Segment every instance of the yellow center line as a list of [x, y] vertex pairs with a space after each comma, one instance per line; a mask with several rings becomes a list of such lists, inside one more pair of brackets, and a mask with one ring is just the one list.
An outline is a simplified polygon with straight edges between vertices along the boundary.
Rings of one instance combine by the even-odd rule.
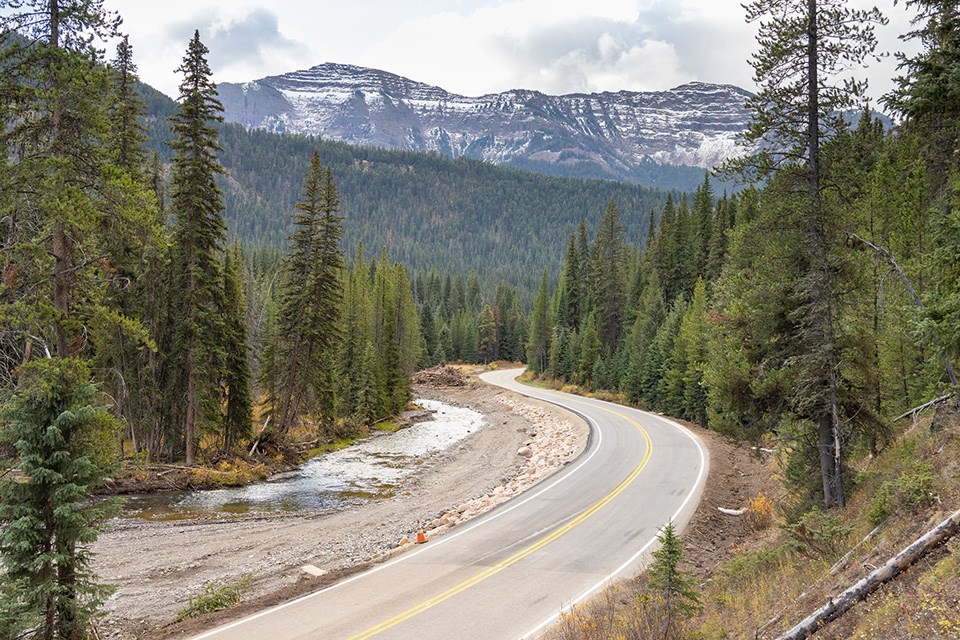
[[[364, 640], [389, 629], [447, 600], [509, 567], [553, 542], [584, 522], [620, 494], [635, 480], [647, 463], [652, 451], [652, 442], [646, 430], [637, 422], [623, 414], [608, 408], [569, 398], [564, 396], [567, 401], [582, 404], [614, 414], [624, 419], [636, 427], [642, 434], [646, 443], [646, 451], [640, 462], [620, 484], [600, 500], [569, 522], [559, 527], [541, 539], [504, 560], [478, 573], [470, 578], [423, 602], [362, 632], [350, 637], [348, 640]], [[546, 392], [551, 395], [559, 395], [550, 392]]]

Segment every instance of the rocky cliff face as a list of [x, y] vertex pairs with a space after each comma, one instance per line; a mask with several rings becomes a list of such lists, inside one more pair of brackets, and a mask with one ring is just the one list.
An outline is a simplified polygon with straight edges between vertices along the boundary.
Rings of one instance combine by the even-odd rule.
[[228, 120], [253, 128], [317, 135], [356, 144], [439, 153], [451, 157], [463, 156], [552, 174], [636, 180], [641, 166], [650, 163], [710, 167], [739, 152], [734, 139], [747, 126], [748, 114], [744, 106], [748, 93], [734, 86], [692, 83], [661, 92], [613, 92], [551, 96], [536, 91], [518, 90], [475, 97], [463, 96], [386, 72], [355, 66], [329, 63], [303, 70], [241, 84], [224, 83], [218, 86]]

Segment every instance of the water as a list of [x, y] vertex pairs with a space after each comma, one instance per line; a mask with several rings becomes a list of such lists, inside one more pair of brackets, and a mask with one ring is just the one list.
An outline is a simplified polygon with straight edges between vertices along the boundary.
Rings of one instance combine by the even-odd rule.
[[428, 458], [453, 446], [483, 426], [483, 416], [474, 411], [431, 400], [418, 400], [417, 404], [434, 412], [432, 419], [391, 434], [371, 438], [348, 448], [311, 459], [296, 470], [275, 476], [268, 481], [237, 488], [131, 496], [126, 503], [125, 516], [153, 520], [193, 519], [255, 514], [272, 514], [286, 512], [322, 512], [369, 500], [386, 498]]

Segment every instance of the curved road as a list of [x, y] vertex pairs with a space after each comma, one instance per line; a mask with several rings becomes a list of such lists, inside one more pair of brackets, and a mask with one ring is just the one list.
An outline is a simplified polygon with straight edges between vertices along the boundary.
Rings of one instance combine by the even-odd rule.
[[675, 423], [655, 415], [596, 400], [520, 385], [514, 379], [522, 370], [485, 373], [482, 380], [568, 409], [585, 417], [591, 425], [591, 438], [585, 453], [543, 483], [452, 532], [369, 571], [309, 595], [197, 636], [195, 640], [390, 639], [511, 639], [535, 637], [567, 607], [594, 592], [612, 578], [640, 567], [661, 526], [671, 519], [681, 528], [696, 509], [707, 473], [708, 455], [698, 438]]

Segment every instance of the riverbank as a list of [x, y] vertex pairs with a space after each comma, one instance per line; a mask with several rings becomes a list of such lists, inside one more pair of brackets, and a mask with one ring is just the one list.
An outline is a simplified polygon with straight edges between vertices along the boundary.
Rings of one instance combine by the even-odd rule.
[[[251, 586], [239, 607], [217, 617], [221, 619], [310, 590], [385, 557], [414, 535], [418, 517], [428, 523], [428, 536], [433, 536], [498, 504], [544, 478], [577, 455], [586, 444], [587, 426], [549, 406], [529, 401], [484, 384], [469, 375], [463, 386], [417, 385], [416, 395], [474, 409], [484, 415], [486, 426], [447, 452], [424, 460], [415, 476], [405, 481], [394, 496], [324, 515], [283, 514], [215, 520], [160, 522], [117, 520], [102, 534], [95, 547], [97, 558], [94, 568], [103, 581], [120, 587], [107, 605], [108, 616], [100, 625], [100, 637], [121, 638], [179, 637], [212, 623], [210, 618], [171, 625], [178, 611], [212, 582], [231, 583], [253, 575]], [[327, 574], [312, 579], [299, 568], [309, 563]]]

